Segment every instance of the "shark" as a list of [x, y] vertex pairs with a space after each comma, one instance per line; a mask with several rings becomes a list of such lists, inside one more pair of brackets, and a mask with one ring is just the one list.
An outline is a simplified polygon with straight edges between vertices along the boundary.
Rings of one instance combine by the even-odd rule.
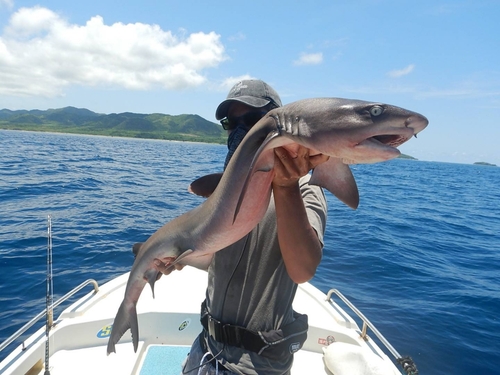
[[[265, 214], [271, 198], [275, 147], [283, 147], [292, 155], [301, 146], [307, 148], [310, 156], [322, 154], [330, 157], [314, 169], [309, 183], [323, 187], [351, 208], [356, 209], [359, 203], [359, 192], [349, 165], [353, 164], [382, 162], [399, 156], [401, 152], [397, 148], [427, 127], [428, 119], [421, 114], [388, 104], [340, 98], [312, 98], [297, 101], [270, 111], [251, 128], [235, 152], [224, 172], [216, 176], [210, 175], [205, 180], [195, 181], [190, 188], [193, 193], [209, 196], [200, 205], [168, 222], [135, 249], [137, 255], [129, 275], [123, 300], [115, 317], [107, 347], [108, 355], [116, 350], [115, 346], [127, 330], [131, 330], [133, 347], [136, 352], [139, 340], [139, 330], [136, 306], [145, 285], [149, 282], [154, 296], [154, 284], [161, 275], [154, 263], [156, 258], [172, 266], [179, 264], [206, 269], [214, 253], [241, 239], [255, 227]], [[207, 181], [211, 188], [204, 190]]]

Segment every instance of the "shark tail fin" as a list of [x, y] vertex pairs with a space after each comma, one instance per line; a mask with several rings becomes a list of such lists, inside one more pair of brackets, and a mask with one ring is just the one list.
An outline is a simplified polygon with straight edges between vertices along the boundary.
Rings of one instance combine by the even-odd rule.
[[110, 337], [108, 342], [107, 349], [107, 353], [108, 355], [113, 352], [116, 353], [115, 346], [123, 335], [129, 328], [131, 329], [134, 352], [137, 351], [139, 335], [138, 330], [138, 321], [136, 309], [136, 304], [126, 304], [124, 300], [121, 304], [117, 314], [114, 321]]

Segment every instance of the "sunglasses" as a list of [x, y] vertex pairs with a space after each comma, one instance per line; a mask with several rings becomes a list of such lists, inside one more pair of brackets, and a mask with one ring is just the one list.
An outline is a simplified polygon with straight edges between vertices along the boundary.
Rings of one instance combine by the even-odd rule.
[[220, 122], [224, 130], [231, 130], [235, 129], [239, 125], [243, 125], [248, 128], [250, 128], [258, 122], [268, 111], [262, 112], [249, 112], [244, 115], [236, 117], [231, 118], [225, 117]]

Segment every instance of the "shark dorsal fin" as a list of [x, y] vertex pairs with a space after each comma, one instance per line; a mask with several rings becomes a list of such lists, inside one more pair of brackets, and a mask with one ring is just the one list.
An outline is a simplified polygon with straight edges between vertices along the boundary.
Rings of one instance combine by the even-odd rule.
[[196, 195], [208, 198], [215, 190], [219, 183], [222, 177], [222, 173], [216, 173], [212, 174], [206, 175], [197, 179], [192, 182], [188, 188], [189, 192]]

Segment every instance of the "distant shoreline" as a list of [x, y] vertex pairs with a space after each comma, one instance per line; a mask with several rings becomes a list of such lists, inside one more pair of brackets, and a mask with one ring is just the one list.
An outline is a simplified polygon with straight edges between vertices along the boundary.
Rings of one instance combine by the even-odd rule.
[[[30, 132], [54, 134], [61, 134], [79, 136], [107, 137], [127, 139], [145, 140], [154, 141], [162, 141], [177, 142], [194, 143], [215, 144], [222, 145], [226, 145], [226, 139], [214, 141], [207, 139], [194, 140], [190, 137], [185, 136], [185, 139], [171, 139], [165, 138], [145, 137], [141, 137], [122, 135], [93, 134], [88, 133], [66, 132], [51, 130], [43, 130], [39, 129], [35, 130], [23, 129], [17, 129], [5, 128], [0, 125], [0, 130]], [[432, 162], [456, 164], [485, 166], [498, 167], [494, 164], [485, 162], [478, 162], [470, 163], [458, 162], [440, 161], [422, 160], [403, 153], [395, 159]], [[199, 139], [203, 137], [195, 137]]]
[[496, 167], [498, 165], [494, 164], [485, 162], [474, 162], [473, 164], [475, 165], [490, 166]]
[[30, 132], [39, 133], [56, 134], [60, 134], [78, 136], [108, 137], [114, 138], [131, 139], [143, 140], [160, 141], [178, 142], [197, 143], [216, 144], [223, 145], [226, 143], [226, 140], [218, 139], [214, 139], [209, 137], [205, 138], [200, 136], [175, 136], [170, 139], [168, 136], [162, 137], [148, 137], [128, 135], [98, 134], [93, 133], [73, 132], [68, 132], [58, 131], [53, 129], [49, 130], [37, 129], [25, 129], [5, 128], [0, 125], [0, 130], [11, 131]]

